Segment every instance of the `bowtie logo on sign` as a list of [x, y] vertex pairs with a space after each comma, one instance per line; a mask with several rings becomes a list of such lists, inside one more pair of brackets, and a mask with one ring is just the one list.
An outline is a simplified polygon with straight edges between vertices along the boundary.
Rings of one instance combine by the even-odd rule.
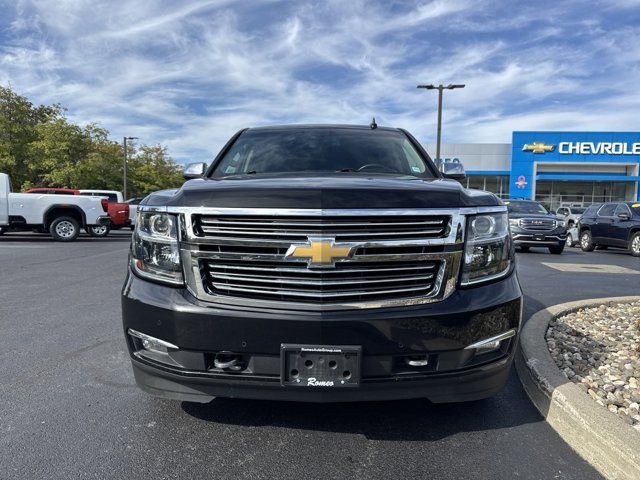
[[534, 142], [523, 146], [522, 151], [529, 151], [536, 154], [542, 154], [553, 151], [556, 145], [550, 144], [546, 144], [543, 142]]

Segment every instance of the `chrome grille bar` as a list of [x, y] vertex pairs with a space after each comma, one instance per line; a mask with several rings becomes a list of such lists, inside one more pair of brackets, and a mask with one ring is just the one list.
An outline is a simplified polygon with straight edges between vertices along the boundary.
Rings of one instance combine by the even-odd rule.
[[344, 292], [314, 292], [298, 289], [255, 288], [250, 288], [243, 285], [213, 284], [216, 288], [226, 289], [230, 291], [241, 292], [247, 292], [264, 295], [277, 295], [281, 297], [304, 297], [320, 299], [328, 298], [335, 299], [340, 299], [349, 296], [366, 296], [391, 294], [413, 292], [428, 292], [430, 287], [416, 287], [398, 288], [376, 289], [370, 289], [346, 293]]
[[[209, 272], [209, 276], [214, 283], [219, 280], [240, 281], [263, 283], [300, 285], [322, 286], [343, 285], [358, 285], [378, 283], [389, 283], [393, 282], [398, 283], [398, 278], [369, 278], [351, 279], [329, 280], [322, 279], [316, 280], [309, 280], [296, 277], [284, 277], [280, 276], [274, 277], [269, 277], [250, 275], [239, 275], [215, 273]], [[430, 275], [403, 277], [401, 282], [432, 280], [435, 275], [431, 274]]]
[[554, 230], [557, 226], [557, 221], [548, 219], [536, 219], [524, 218], [520, 220], [520, 226], [525, 229], [535, 231], [549, 231]]

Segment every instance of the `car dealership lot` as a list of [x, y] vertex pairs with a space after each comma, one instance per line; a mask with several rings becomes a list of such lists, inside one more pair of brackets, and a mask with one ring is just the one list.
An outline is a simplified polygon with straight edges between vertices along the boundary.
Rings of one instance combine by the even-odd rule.
[[[135, 388], [121, 327], [119, 293], [124, 276], [129, 234], [121, 230], [102, 240], [81, 236], [75, 244], [60, 244], [43, 235], [6, 235], [0, 238], [0, 365], [0, 478], [188, 478], [581, 478], [598, 478], [597, 473], [570, 450], [549, 427], [528, 400], [514, 372], [504, 392], [491, 399], [470, 404], [432, 405], [425, 401], [414, 401], [324, 405], [219, 399], [203, 406], [153, 399]], [[554, 267], [561, 265], [612, 265], [640, 272], [640, 259], [615, 251], [584, 252], [568, 248], [563, 255], [550, 255], [544, 250], [532, 249], [531, 253], [518, 255], [520, 276], [526, 296], [525, 318], [546, 305], [577, 299], [637, 294], [638, 275], [621, 269], [588, 271]]]

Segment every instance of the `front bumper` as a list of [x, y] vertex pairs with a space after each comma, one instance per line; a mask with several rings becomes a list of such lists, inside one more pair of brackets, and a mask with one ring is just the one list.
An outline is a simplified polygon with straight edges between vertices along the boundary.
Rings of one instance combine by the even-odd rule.
[[511, 231], [512, 238], [516, 246], [529, 246], [534, 247], [538, 246], [542, 247], [555, 246], [562, 246], [566, 243], [567, 230], [563, 227], [548, 231], [534, 231], [512, 226]]
[[[515, 273], [497, 282], [469, 289], [459, 289], [440, 303], [392, 308], [338, 311], [300, 311], [221, 306], [200, 302], [184, 289], [167, 287], [145, 281], [129, 273], [122, 295], [123, 324], [136, 380], [140, 388], [157, 396], [188, 401], [207, 402], [216, 396], [318, 402], [332, 402], [413, 398], [427, 398], [435, 402], [467, 401], [489, 397], [501, 390], [507, 379], [517, 340], [516, 336], [502, 342], [497, 350], [480, 354], [467, 346], [511, 329], [520, 330], [522, 295]], [[281, 385], [279, 349], [284, 343], [318, 345], [357, 345], [362, 347], [361, 383], [355, 388], [307, 387], [290, 387]], [[130, 328], [178, 346], [170, 365], [147, 357], [128, 332]], [[212, 368], [211, 357], [221, 351], [232, 352], [246, 360], [247, 369], [241, 372], [230, 372]], [[429, 356], [429, 367], [417, 369], [406, 368], [401, 360], [411, 355]]]

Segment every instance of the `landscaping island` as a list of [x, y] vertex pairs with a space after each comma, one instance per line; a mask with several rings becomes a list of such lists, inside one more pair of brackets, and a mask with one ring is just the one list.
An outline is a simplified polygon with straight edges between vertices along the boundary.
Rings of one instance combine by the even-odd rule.
[[640, 301], [632, 303], [621, 303], [581, 309], [551, 320], [546, 336], [547, 344], [552, 357], [564, 375], [592, 398], [596, 403], [616, 414], [624, 421], [640, 431]]

